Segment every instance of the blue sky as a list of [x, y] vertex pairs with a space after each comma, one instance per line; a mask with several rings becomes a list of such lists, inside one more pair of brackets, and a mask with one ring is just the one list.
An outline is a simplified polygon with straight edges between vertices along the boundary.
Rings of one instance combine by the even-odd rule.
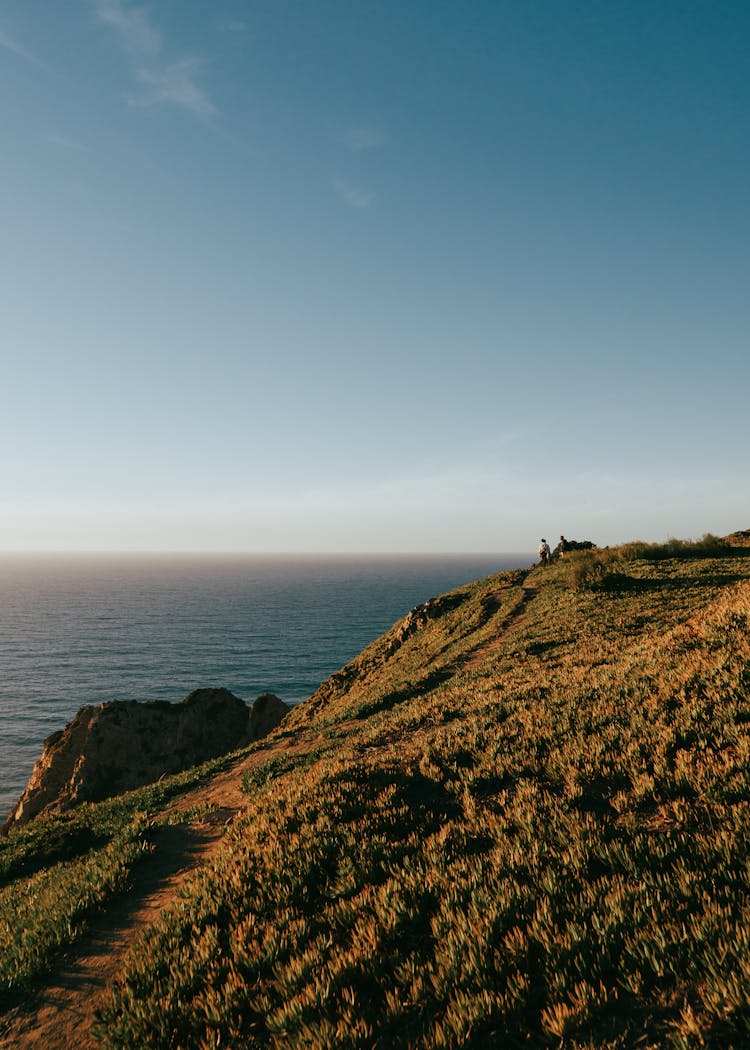
[[741, 3], [649, 2], [329, 2], [156, 0], [147, 6], [119, 0], [0, 0], [0, 358], [0, 549], [111, 549], [297, 551], [529, 551], [542, 535], [590, 538], [602, 544], [750, 528], [748, 445], [750, 201], [750, 6]]

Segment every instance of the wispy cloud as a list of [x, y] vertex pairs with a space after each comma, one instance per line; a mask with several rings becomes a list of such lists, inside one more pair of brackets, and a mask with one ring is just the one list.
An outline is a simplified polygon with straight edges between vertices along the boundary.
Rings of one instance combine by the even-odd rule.
[[173, 61], [166, 59], [162, 34], [153, 23], [147, 9], [128, 5], [119, 0], [95, 0], [95, 10], [98, 18], [116, 32], [131, 65], [134, 78], [141, 89], [137, 94], [128, 96], [128, 100], [132, 105], [149, 106], [165, 103], [175, 105], [198, 117], [209, 117], [217, 112], [205, 89], [198, 83], [198, 74], [204, 63], [198, 58], [186, 56]]
[[353, 185], [343, 180], [338, 180], [334, 184], [337, 192], [343, 201], [351, 207], [357, 209], [364, 209], [369, 208], [375, 199], [375, 193]]
[[47, 66], [36, 55], [20, 44], [17, 40], [0, 27], [0, 46], [6, 49], [25, 61], [41, 69], [47, 70]]
[[133, 60], [137, 62], [147, 59], [157, 60], [162, 49], [162, 38], [158, 30], [152, 25], [148, 12], [142, 8], [124, 6], [120, 0], [99, 0], [96, 4], [96, 12], [100, 20], [109, 25], [116, 30], [125, 49]]
[[137, 68], [136, 75], [138, 82], [146, 88], [144, 95], [133, 97], [130, 101], [138, 105], [150, 105], [163, 102], [172, 103], [198, 116], [213, 116], [216, 112], [216, 108], [201, 87], [196, 83], [195, 76], [203, 62], [194, 58], [185, 58], [174, 63], [155, 68]]
[[227, 21], [220, 23], [219, 27], [220, 31], [228, 33], [235, 33], [240, 34], [246, 32], [247, 27], [245, 22], [238, 20], [233, 21]]

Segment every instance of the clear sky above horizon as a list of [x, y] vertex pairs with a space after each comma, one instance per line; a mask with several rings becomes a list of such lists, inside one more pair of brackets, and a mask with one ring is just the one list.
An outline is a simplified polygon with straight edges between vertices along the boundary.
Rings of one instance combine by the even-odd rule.
[[0, 0], [0, 375], [0, 549], [311, 551], [527, 551], [560, 534], [605, 544], [750, 528], [749, 486], [750, 5], [736, 2], [516, 2], [160, 0], [141, 5], [121, 0]]

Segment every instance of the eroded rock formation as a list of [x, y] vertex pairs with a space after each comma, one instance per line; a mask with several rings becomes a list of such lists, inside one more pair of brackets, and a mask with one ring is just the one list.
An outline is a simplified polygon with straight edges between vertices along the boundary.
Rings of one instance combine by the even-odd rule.
[[260, 695], [249, 710], [245, 702], [224, 688], [208, 688], [192, 691], [181, 703], [118, 701], [83, 707], [65, 728], [46, 739], [24, 793], [8, 818], [6, 828], [27, 822], [39, 814], [61, 812], [83, 801], [98, 801], [152, 782], [167, 774], [173, 774], [262, 738], [279, 724], [290, 708], [270, 692]]

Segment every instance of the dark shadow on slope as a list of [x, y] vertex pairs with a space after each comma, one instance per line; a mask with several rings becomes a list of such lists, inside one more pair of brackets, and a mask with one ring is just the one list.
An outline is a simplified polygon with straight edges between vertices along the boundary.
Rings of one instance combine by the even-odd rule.
[[564, 640], [557, 639], [549, 640], [530, 642], [525, 646], [525, 651], [527, 655], [538, 656], [543, 654], [564, 644]]
[[606, 574], [599, 580], [590, 584], [586, 589], [615, 596], [644, 594], [662, 591], [673, 591], [728, 586], [745, 580], [747, 576], [740, 574], [708, 574], [700, 577], [688, 576], [680, 576], [669, 579], [659, 578], [640, 578], [617, 572], [611, 572]]
[[390, 710], [398, 704], [430, 692], [451, 678], [456, 673], [456, 668], [451, 664], [450, 666], [436, 669], [419, 681], [408, 683], [400, 689], [396, 690], [357, 708], [355, 713], [358, 718], [365, 719], [378, 713]]
[[340, 816], [341, 821], [358, 820], [365, 805], [372, 805], [382, 789], [395, 789], [391, 805], [394, 811], [405, 805], [410, 818], [401, 830], [406, 838], [418, 828], [425, 833], [431, 833], [460, 812], [461, 808], [453, 793], [438, 781], [434, 780], [415, 770], [405, 770], [400, 767], [375, 765], [358, 768], [349, 768], [335, 779], [339, 781], [363, 785], [366, 789], [366, 797], [356, 797], [357, 793], [352, 793], [351, 808], [343, 807]]
[[15, 860], [8, 875], [0, 875], [0, 887], [23, 877], [29, 877], [58, 863], [74, 860], [91, 851], [105, 846], [112, 836], [97, 834], [88, 826], [63, 825], [52, 829], [43, 836], [35, 847], [33, 853]]

